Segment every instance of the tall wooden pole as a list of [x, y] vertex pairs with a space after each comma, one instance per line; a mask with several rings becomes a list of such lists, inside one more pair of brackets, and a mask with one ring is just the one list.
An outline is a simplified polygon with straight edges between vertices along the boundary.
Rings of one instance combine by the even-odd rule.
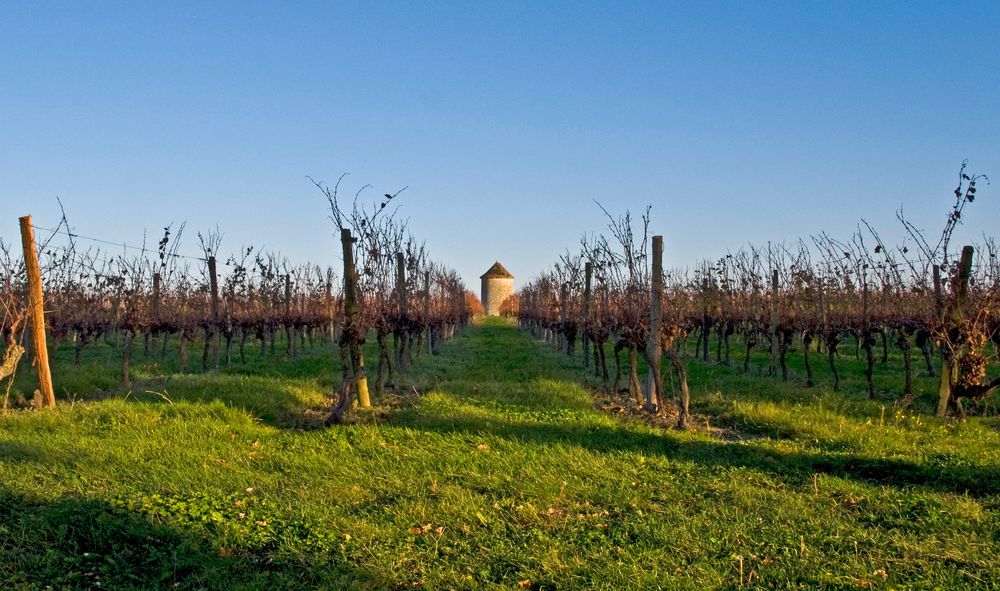
[[160, 289], [161, 277], [159, 272], [155, 272], [153, 276], [151, 312], [151, 327], [145, 333], [144, 343], [146, 348], [144, 352], [148, 358], [151, 339], [159, 332], [160, 306]]
[[650, 301], [650, 330], [647, 353], [647, 357], [650, 367], [650, 377], [647, 381], [646, 404], [648, 410], [654, 412], [658, 410], [664, 394], [657, 389], [662, 383], [660, 376], [660, 366], [662, 355], [660, 335], [662, 318], [663, 276], [663, 241], [662, 236], [652, 236], [652, 269]]
[[[709, 359], [710, 333], [710, 307], [709, 302], [710, 278], [706, 276], [702, 280], [702, 307], [703, 309], [701, 338], [702, 346], [702, 360], [707, 363]], [[706, 270], [706, 274], [711, 272]]]
[[357, 381], [357, 399], [360, 407], [367, 408], [371, 406], [366, 374], [365, 374], [363, 354], [358, 340], [362, 335], [358, 334], [360, 318], [360, 312], [358, 308], [357, 275], [353, 254], [353, 238], [349, 229], [342, 229], [341, 235], [344, 263], [345, 330], [349, 328], [351, 337], [349, 346], [351, 361]]
[[327, 331], [329, 339], [332, 341], [334, 337], [334, 322], [335, 314], [333, 308], [332, 283], [329, 272], [328, 270], [326, 285], [325, 286], [325, 312], [328, 316]]
[[[952, 349], [947, 339], [943, 338], [940, 342], [941, 368], [938, 391], [939, 399], [936, 415], [940, 417], [945, 417], [947, 413], [947, 407], [951, 393], [951, 387]], [[939, 265], [934, 265], [932, 275], [934, 284], [935, 304], [935, 310], [943, 333], [947, 335], [948, 331], [943, 293], [941, 282], [941, 270]]]
[[865, 373], [869, 398], [873, 399], [875, 396], [873, 381], [873, 367], [874, 361], [873, 352], [872, 323], [870, 307], [870, 296], [869, 285], [867, 281], [867, 270], [864, 264], [860, 271], [860, 277], [862, 284], [862, 339], [862, 348], [864, 349], [866, 357], [866, 368]]
[[219, 294], [217, 270], [216, 260], [215, 256], [210, 256], [207, 262], [209, 274], [210, 284], [212, 327], [213, 369], [219, 369], [220, 351], [220, 333]]
[[568, 312], [569, 288], [568, 282], [564, 282], [560, 288], [560, 311], [559, 315], [560, 321], [560, 329], [556, 341], [557, 348], [563, 347], [563, 341], [565, 341], [565, 349], [568, 355], [571, 351], [571, 345], [568, 340], [566, 326], [568, 319]]
[[397, 303], [400, 315], [405, 318], [409, 313], [408, 306], [408, 300], [406, 287], [405, 266], [405, 258], [403, 252], [396, 252], [396, 275]]
[[592, 275], [593, 269], [592, 262], [585, 262], [585, 278], [583, 308], [583, 332], [582, 341], [584, 353], [584, 366], [589, 368], [590, 348], [590, 340], [588, 335], [588, 331], [590, 319], [590, 311], [592, 292]]
[[771, 345], [771, 363], [769, 373], [772, 375], [776, 374], [779, 356], [779, 337], [778, 333], [779, 315], [779, 279], [777, 269], [773, 269], [771, 279], [771, 318], [770, 323]]
[[153, 278], [153, 291], [152, 314], [152, 318], [154, 325], [158, 324], [160, 317], [160, 303], [161, 281], [161, 276], [159, 272], [155, 272]]
[[433, 354], [433, 349], [432, 334], [430, 320], [430, 271], [425, 271], [424, 278], [424, 319], [426, 335], [427, 351], [429, 354]]
[[824, 283], [821, 277], [818, 286], [818, 294], [823, 336], [821, 340], [825, 340], [829, 331], [828, 308], [825, 299]]
[[968, 288], [971, 276], [974, 248], [970, 245], [965, 245], [962, 251], [959, 268], [959, 281], [957, 293], [956, 310], [956, 319], [961, 320], [964, 316], [965, 312], [964, 308], [968, 293]]
[[946, 337], [942, 342], [942, 368], [939, 386], [939, 397], [936, 416], [945, 418], [952, 393], [952, 388], [959, 378], [957, 364], [958, 352], [947, 336], [951, 333], [953, 328], [959, 328], [965, 312], [965, 305], [968, 293], [968, 287], [971, 274], [974, 251], [973, 246], [963, 246], [959, 267], [958, 283], [956, 284], [954, 306], [950, 311], [950, 315], [946, 314], [940, 279], [940, 267], [934, 266], [936, 289], [936, 294], [940, 313], [943, 320], [943, 331]]
[[41, 393], [43, 406], [55, 406], [55, 398], [48, 358], [45, 327], [42, 280], [38, 261], [31, 215], [19, 218], [26, 271], [27, 275], [29, 298], [29, 317], [31, 322], [32, 336], [37, 365], [39, 382], [39, 389]]
[[285, 274], [284, 299], [285, 330], [287, 339], [286, 352], [287, 358], [294, 358], [295, 354], [295, 331], [292, 323], [291, 308], [291, 283], [290, 274]]
[[409, 317], [408, 298], [406, 283], [405, 260], [404, 252], [396, 252], [395, 256], [396, 260], [396, 292], [397, 304], [401, 325], [400, 330], [397, 330], [395, 337], [399, 341], [395, 343], [397, 357], [396, 362], [400, 371], [405, 371], [407, 351], [407, 342], [409, 333], [402, 328], [406, 326]]

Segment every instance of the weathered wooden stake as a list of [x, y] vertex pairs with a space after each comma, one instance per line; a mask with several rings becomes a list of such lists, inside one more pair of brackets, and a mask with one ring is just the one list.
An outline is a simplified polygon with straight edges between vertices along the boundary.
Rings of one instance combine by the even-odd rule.
[[216, 260], [215, 256], [210, 256], [207, 261], [210, 281], [211, 310], [212, 320], [212, 332], [211, 336], [213, 353], [212, 351], [213, 369], [219, 369], [220, 351], [219, 295], [217, 271]]
[[43, 406], [55, 406], [55, 398], [48, 358], [48, 353], [46, 341], [42, 280], [38, 261], [31, 215], [19, 218], [26, 272], [28, 284], [29, 306], [29, 316], [31, 324], [32, 339], [38, 372], [39, 384]]
[[585, 368], [590, 366], [590, 341], [588, 333], [590, 318], [590, 309], [592, 293], [592, 274], [593, 270], [591, 262], [585, 262], [585, 278], [583, 302], [583, 334], [582, 338], [584, 363]]
[[703, 361], [707, 363], [709, 359], [709, 351], [711, 330], [710, 305], [709, 300], [710, 278], [706, 276], [702, 280], [702, 329], [700, 343], [702, 343], [701, 352]]
[[285, 274], [284, 302], [285, 328], [287, 342], [286, 347], [286, 354], [288, 358], [294, 358], [295, 354], [295, 332], [292, 324], [291, 307], [291, 283], [290, 274]]
[[329, 318], [327, 328], [328, 339], [333, 341], [335, 334], [335, 313], [333, 307], [332, 282], [328, 271], [328, 275], [325, 287], [325, 312]]
[[647, 360], [650, 366], [650, 371], [652, 379], [647, 381], [646, 402], [647, 411], [656, 412], [663, 403], [662, 381], [660, 371], [662, 352], [660, 335], [662, 320], [663, 274], [663, 240], [661, 235], [652, 236], [652, 273], [651, 290], [650, 329], [647, 353]]
[[396, 364], [399, 371], [404, 371], [407, 359], [406, 342], [408, 337], [408, 333], [405, 328], [409, 317], [408, 300], [408, 295], [406, 285], [405, 262], [404, 252], [396, 252], [396, 291], [397, 305], [400, 317], [401, 326], [394, 336], [396, 352]]
[[821, 319], [822, 329], [824, 334], [824, 338], [829, 329], [828, 314], [828, 308], [825, 299], [825, 294], [823, 281], [821, 279], [818, 284], [818, 295]]
[[[951, 383], [952, 351], [946, 339], [942, 339], [940, 347], [941, 363], [941, 370], [939, 378], [939, 400], [936, 413], [938, 417], [945, 417], [947, 413], [947, 407], [951, 392]], [[939, 265], [934, 265], [932, 275], [934, 284], [935, 310], [943, 331], [947, 332], [946, 319], [946, 313], [941, 282], [941, 270]]]
[[770, 323], [771, 345], [771, 365], [768, 372], [772, 375], [776, 374], [779, 361], [779, 343], [778, 326], [779, 320], [778, 281], [778, 272], [775, 268], [772, 272], [771, 283], [771, 290], [772, 294], [771, 301], [771, 319]]
[[161, 282], [161, 276], [159, 272], [155, 272], [153, 278], [152, 311], [151, 309], [153, 329], [158, 332], [158, 327], [160, 319], [160, 314]]
[[935, 293], [938, 309], [943, 322], [943, 330], [945, 334], [941, 347], [942, 367], [939, 385], [939, 397], [936, 416], [945, 417], [951, 397], [952, 388], [959, 378], [957, 365], [958, 353], [949, 340], [952, 330], [960, 327], [965, 311], [965, 305], [971, 273], [974, 250], [972, 246], [963, 246], [959, 267], [958, 283], [956, 288], [954, 305], [948, 316], [944, 303], [940, 277], [940, 267], [934, 266]]
[[873, 399], [875, 395], [873, 380], [873, 369], [874, 365], [872, 329], [872, 324], [870, 306], [870, 295], [866, 269], [863, 266], [861, 270], [863, 316], [862, 321], [862, 348], [864, 349], [866, 357], [866, 366], [865, 373], [869, 399]]
[[423, 304], [424, 308], [424, 318], [427, 347], [427, 351], [429, 354], [433, 353], [433, 345], [431, 337], [430, 312], [430, 272], [425, 270], [424, 279], [424, 300]]
[[371, 404], [363, 356], [358, 338], [362, 336], [358, 333], [359, 316], [357, 286], [357, 274], [353, 254], [353, 238], [349, 229], [343, 229], [341, 238], [343, 250], [345, 283], [344, 287], [345, 297], [345, 314], [351, 327], [352, 340], [350, 350], [356, 378], [358, 405], [363, 408], [369, 408]]
[[[560, 333], [562, 343], [565, 345], [565, 351], [568, 355], [573, 356], [574, 343], [569, 340], [570, 336], [567, 326], [569, 314], [568, 306], [569, 302], [569, 286], [568, 282], [564, 282], [561, 286], [560, 291]], [[572, 335], [575, 339], [575, 335]]]

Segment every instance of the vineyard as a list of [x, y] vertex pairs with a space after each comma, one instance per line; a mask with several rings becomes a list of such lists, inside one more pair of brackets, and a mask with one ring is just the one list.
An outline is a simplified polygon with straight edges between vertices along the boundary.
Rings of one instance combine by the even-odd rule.
[[[374, 390], [380, 396], [395, 372], [401, 372], [425, 350], [433, 353], [480, 310], [456, 272], [431, 260], [426, 250], [386, 208], [395, 196], [389, 194], [366, 210], [356, 197], [350, 209], [343, 209], [337, 195], [342, 177], [332, 189], [316, 183], [326, 197], [343, 246], [344, 265], [341, 272], [307, 263], [293, 264], [279, 254], [247, 246], [224, 258], [218, 257], [223, 235], [218, 229], [196, 233], [200, 256], [179, 255], [185, 227], [166, 226], [155, 248], [125, 246], [127, 254], [115, 255], [87, 243], [109, 243], [71, 233], [65, 217], [50, 233], [40, 246], [39, 279], [43, 294], [48, 349], [73, 348], [73, 366], [79, 366], [88, 348], [111, 346], [119, 357], [121, 386], [132, 388], [131, 362], [139, 350], [144, 360], [177, 358], [177, 373], [253, 365], [255, 360], [280, 357], [290, 361], [303, 350], [335, 343], [345, 375], [330, 422], [340, 421], [356, 400], [363, 408], [371, 405], [362, 346], [372, 332], [377, 343]], [[0, 379], [12, 376], [34, 340], [25, 338], [31, 312], [40, 308], [28, 297], [25, 260], [13, 257], [10, 246], [0, 243], [0, 299], [3, 305], [4, 364]], [[32, 402], [36, 406], [54, 406], [54, 392], [44, 386]], [[26, 241], [35, 241], [31, 218], [22, 218], [22, 233]], [[3, 409], [10, 404], [8, 387]]]
[[[518, 298], [505, 307], [531, 333], [573, 356], [580, 340], [583, 363], [616, 392], [625, 381], [631, 402], [647, 411], [676, 414], [676, 426], [686, 427], [690, 418], [687, 358], [739, 366], [748, 373], [756, 349], [768, 352], [766, 375], [789, 381], [789, 354], [801, 355], [806, 389], [817, 385], [817, 366], [827, 366], [833, 392], [840, 389], [842, 369], [838, 365], [845, 354], [864, 359], [865, 394], [870, 398], [890, 396], [905, 408], [914, 403], [914, 380], [919, 370], [938, 379], [936, 415], [966, 417], [965, 403], [979, 404], [1000, 388], [1000, 376], [988, 379], [987, 366], [996, 364], [1000, 338], [1000, 262], [997, 242], [988, 236], [978, 248], [967, 244], [957, 256], [951, 251], [951, 237], [967, 206], [975, 201], [978, 176], [968, 176], [962, 166], [952, 208], [939, 239], [933, 244], [900, 214], [912, 246], [888, 246], [869, 223], [848, 240], [838, 240], [824, 233], [788, 246], [749, 247], [700, 265], [693, 271], [663, 271], [663, 237], [649, 237], [650, 209], [637, 221], [628, 213], [617, 219], [607, 212], [610, 236], [584, 237], [578, 254], [565, 253], [553, 267], [522, 288]], [[889, 364], [890, 348], [902, 356], [902, 383], [897, 391], [884, 392], [886, 386], [876, 383], [876, 366]], [[677, 393], [667, 393], [660, 367], [663, 356], [677, 379]], [[638, 372], [640, 358], [650, 370], [643, 387]], [[614, 379], [609, 379], [608, 351], [614, 359]]]
[[489, 318], [456, 271], [437, 261], [396, 212], [401, 191], [366, 201], [367, 185], [345, 200], [341, 184], [316, 183], [339, 248], [336, 268], [292, 261], [252, 245], [227, 250], [221, 229], [190, 233], [183, 224], [166, 226], [155, 244], [120, 245], [76, 231], [67, 218], [40, 226], [22, 217], [22, 250], [0, 242], [3, 410], [0, 416], [0, 587], [14, 589], [258, 589], [293, 588], [402, 589], [994, 588], [1000, 577], [1000, 429], [996, 393], [1000, 386], [1000, 253], [992, 237], [957, 248], [951, 238], [986, 180], [963, 170], [941, 233], [930, 239], [900, 214], [906, 241], [892, 245], [867, 221], [847, 240], [821, 234], [787, 245], [749, 246], [685, 270], [663, 265], [670, 240], [651, 233], [652, 208], [637, 216], [605, 210], [607, 232], [588, 236], [503, 302], [500, 318]]

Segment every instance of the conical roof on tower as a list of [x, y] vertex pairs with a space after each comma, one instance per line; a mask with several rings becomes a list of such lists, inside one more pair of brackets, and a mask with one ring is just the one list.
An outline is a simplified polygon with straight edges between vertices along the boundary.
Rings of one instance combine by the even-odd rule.
[[480, 277], [481, 279], [502, 278], [508, 278], [513, 279], [513, 275], [503, 267], [498, 260], [487, 272]]

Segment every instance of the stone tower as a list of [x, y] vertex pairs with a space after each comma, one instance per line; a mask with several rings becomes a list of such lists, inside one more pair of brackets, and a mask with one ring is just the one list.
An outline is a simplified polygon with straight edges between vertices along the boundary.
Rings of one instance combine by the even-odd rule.
[[481, 278], [482, 285], [481, 300], [487, 316], [499, 316], [501, 306], [506, 299], [514, 293], [514, 276], [509, 272], [497, 261]]

